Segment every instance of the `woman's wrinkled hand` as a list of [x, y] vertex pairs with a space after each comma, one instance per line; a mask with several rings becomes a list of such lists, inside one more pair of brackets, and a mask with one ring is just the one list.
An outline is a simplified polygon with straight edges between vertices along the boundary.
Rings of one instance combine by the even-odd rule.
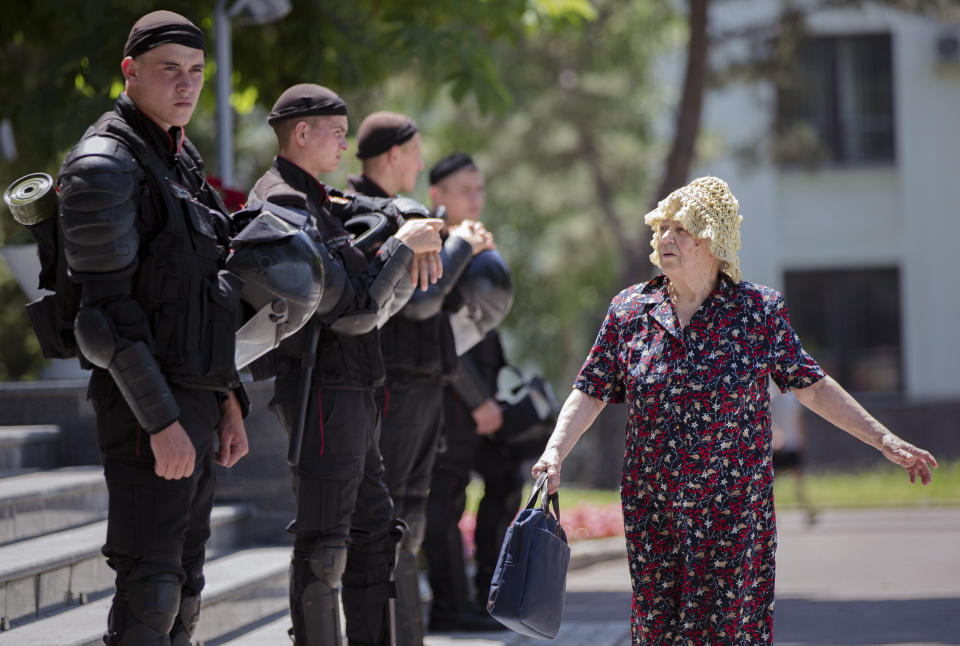
[[532, 468], [531, 474], [534, 479], [538, 478], [541, 473], [546, 473], [548, 477], [548, 493], [552, 494], [557, 492], [560, 482], [561, 459], [556, 451], [548, 448], [543, 453], [539, 459]]
[[908, 471], [911, 483], [915, 483], [918, 477], [923, 485], [927, 485], [932, 480], [931, 467], [938, 468], [938, 463], [932, 454], [905, 441], [893, 434], [888, 432], [882, 436], [879, 447], [884, 457], [895, 464], [903, 467]]

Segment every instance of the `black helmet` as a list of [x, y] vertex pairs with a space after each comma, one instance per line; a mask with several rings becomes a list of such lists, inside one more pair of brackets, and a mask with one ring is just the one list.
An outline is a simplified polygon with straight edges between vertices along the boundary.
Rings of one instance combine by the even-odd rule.
[[344, 227], [353, 237], [351, 245], [362, 251], [367, 258], [372, 258], [387, 239], [398, 231], [396, 221], [379, 212], [368, 212], [351, 218], [345, 222]]
[[398, 231], [400, 226], [410, 219], [431, 217], [445, 219], [447, 210], [442, 205], [432, 214], [427, 208], [412, 198], [398, 197], [379, 205], [383, 211], [369, 211], [352, 217], [345, 222], [344, 227], [353, 237], [351, 246], [360, 249], [368, 259], [374, 257], [384, 242]]
[[306, 218], [296, 213], [272, 204], [265, 204], [233, 240], [225, 268], [244, 281], [241, 296], [247, 315], [236, 336], [236, 365], [239, 369], [278, 346], [283, 339], [293, 334], [306, 324], [317, 309], [323, 294], [325, 267], [316, 242], [302, 228]]
[[462, 355], [477, 343], [490, 331], [497, 327], [505, 318], [512, 304], [514, 290], [510, 270], [503, 258], [494, 250], [484, 250], [472, 259], [457, 282], [456, 292], [461, 300], [461, 306], [450, 315], [450, 321], [454, 334], [457, 354]]

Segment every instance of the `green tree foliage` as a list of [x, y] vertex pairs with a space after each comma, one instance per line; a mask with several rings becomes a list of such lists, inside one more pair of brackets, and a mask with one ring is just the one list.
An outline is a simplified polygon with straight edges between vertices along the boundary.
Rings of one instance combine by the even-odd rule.
[[[487, 176], [488, 203], [484, 219], [514, 272], [517, 294], [506, 325], [514, 342], [510, 358], [539, 365], [564, 392], [591, 344], [610, 298], [627, 285], [648, 278], [649, 265], [637, 263], [649, 254], [649, 232], [641, 220], [661, 175], [662, 144], [654, 129], [655, 119], [674, 107], [676, 88], [657, 88], [652, 72], [654, 59], [667, 47], [684, 45], [685, 21], [665, 3], [654, 0], [596, 0], [596, 18], [578, 29], [560, 28], [546, 31], [515, 46], [497, 47], [496, 55], [514, 105], [505, 115], [484, 115], [462, 108], [422, 124], [430, 162], [456, 148], [474, 154]], [[436, 140], [446, 143], [446, 148], [437, 151]]]

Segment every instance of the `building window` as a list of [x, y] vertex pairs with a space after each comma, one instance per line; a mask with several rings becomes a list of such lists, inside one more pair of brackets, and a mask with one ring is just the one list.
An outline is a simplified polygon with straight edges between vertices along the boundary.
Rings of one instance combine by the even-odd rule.
[[814, 165], [825, 162], [852, 164], [893, 161], [895, 152], [891, 39], [889, 34], [837, 37], [820, 37], [807, 39], [798, 47], [792, 72], [785, 75], [778, 89], [777, 140], [777, 157], [781, 162]]
[[806, 349], [830, 375], [848, 390], [856, 392], [898, 392], [903, 390], [901, 355], [899, 272], [897, 268], [787, 271], [785, 275], [785, 295], [791, 322]]

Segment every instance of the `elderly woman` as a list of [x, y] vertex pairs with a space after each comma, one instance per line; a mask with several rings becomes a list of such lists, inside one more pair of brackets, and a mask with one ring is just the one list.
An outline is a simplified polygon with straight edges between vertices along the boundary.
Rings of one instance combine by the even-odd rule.
[[776, 536], [771, 461], [771, 421], [767, 381], [771, 377], [782, 391], [791, 390], [805, 406], [871, 446], [927, 485], [936, 462], [932, 455], [902, 440], [876, 421], [805, 352], [789, 322], [782, 296], [770, 288], [742, 281], [736, 253], [740, 246], [738, 204], [724, 180], [705, 176], [670, 194], [644, 220], [654, 230], [651, 259], [664, 275], [624, 290], [613, 299], [595, 343], [580, 372], [547, 447], [533, 469], [534, 477], [546, 471], [551, 492], [558, 488], [562, 461], [607, 403], [629, 402], [629, 412], [621, 494], [633, 594], [631, 619], [633, 644], [729, 644], [754, 646], [771, 643]]

